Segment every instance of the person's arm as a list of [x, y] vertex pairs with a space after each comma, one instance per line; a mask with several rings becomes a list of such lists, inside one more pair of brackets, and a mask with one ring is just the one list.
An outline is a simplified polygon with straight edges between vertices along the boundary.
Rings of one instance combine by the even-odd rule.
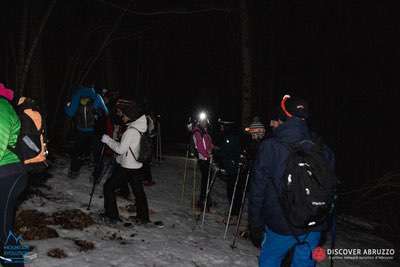
[[106, 115], [110, 114], [109, 113], [108, 109], [103, 100], [103, 99], [100, 95], [96, 94], [95, 99], [94, 105], [96, 109], [101, 110]]
[[249, 204], [249, 222], [252, 228], [257, 229], [264, 229], [264, 223], [262, 213], [266, 191], [267, 191], [268, 180], [272, 178], [273, 149], [271, 141], [266, 141], [261, 144], [257, 154], [254, 169], [254, 178], [253, 176], [250, 182]]
[[4, 116], [2, 112], [0, 112], [0, 161], [2, 160], [7, 149], [9, 144], [10, 132], [10, 128], [8, 123], [7, 122], [7, 118], [4, 118]]
[[81, 90], [78, 90], [72, 97], [72, 99], [70, 103], [65, 106], [64, 110], [66, 115], [71, 118], [75, 116], [76, 113], [79, 106], [80, 98], [81, 94]]
[[137, 130], [133, 129], [130, 129], [126, 130], [121, 139], [121, 143], [114, 140], [109, 137], [108, 136], [104, 138], [104, 136], [102, 141], [110, 147], [116, 153], [121, 155], [129, 151], [129, 147], [133, 150], [137, 145], [138, 147], [140, 140], [140, 134]]
[[2, 160], [8, 147], [15, 147], [21, 126], [19, 118], [15, 115], [13, 116], [15, 117], [11, 119], [11, 123], [9, 117], [13, 115], [11, 113], [11, 115], [7, 112], [0, 112], [0, 160]]

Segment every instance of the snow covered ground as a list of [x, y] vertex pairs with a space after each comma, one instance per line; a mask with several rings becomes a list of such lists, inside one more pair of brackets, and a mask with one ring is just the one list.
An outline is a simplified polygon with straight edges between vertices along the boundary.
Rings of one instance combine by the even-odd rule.
[[[166, 226], [162, 229], [135, 225], [126, 227], [122, 224], [111, 226], [100, 222], [83, 230], [68, 230], [55, 226], [60, 237], [51, 239], [25, 242], [35, 247], [33, 251], [38, 256], [27, 266], [34, 267], [62, 267], [73, 266], [78, 267], [116, 266], [121, 267], [142, 266], [257, 266], [257, 260], [258, 250], [247, 240], [238, 240], [236, 249], [230, 248], [234, 226], [230, 229], [227, 240], [223, 240], [224, 226], [219, 222], [226, 211], [228, 204], [225, 198], [225, 182], [217, 180], [213, 193], [213, 198], [218, 204], [213, 213], [207, 214], [205, 224], [203, 228], [193, 219], [191, 207], [191, 194], [193, 171], [191, 163], [183, 203], [180, 202], [180, 196], [185, 158], [168, 156], [162, 164], [153, 166], [153, 175], [157, 185], [145, 188], [147, 195], [150, 209], [154, 211], [150, 216], [152, 221], [162, 220]], [[69, 163], [67, 159], [60, 157], [56, 162], [51, 171], [53, 177], [46, 182], [52, 189], [40, 189], [52, 198], [33, 197], [24, 203], [20, 209], [33, 209], [47, 213], [69, 209], [80, 209], [91, 214], [97, 214], [101, 212], [103, 207], [102, 186], [97, 187], [90, 212], [86, 211], [91, 185], [89, 181], [90, 171], [85, 166], [77, 179], [72, 180], [67, 177]], [[392, 247], [388, 243], [374, 236], [360, 233], [348, 227], [339, 225], [337, 248], [369, 248]], [[335, 266], [399, 266], [392, 261], [337, 260]], [[73, 243], [75, 239], [91, 241], [95, 244], [95, 249], [85, 252], [79, 252], [78, 247]], [[60, 248], [64, 250], [68, 257], [60, 259], [47, 256], [47, 252], [53, 248]], [[119, 197], [118, 201], [122, 217], [127, 220], [130, 214], [125, 208], [130, 202]], [[321, 266], [329, 266], [326, 260]]]

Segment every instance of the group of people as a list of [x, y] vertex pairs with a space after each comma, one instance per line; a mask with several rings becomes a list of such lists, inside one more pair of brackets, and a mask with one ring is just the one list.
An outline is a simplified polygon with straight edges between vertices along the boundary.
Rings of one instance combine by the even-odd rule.
[[[227, 185], [227, 197], [232, 206], [231, 213], [233, 217], [237, 216], [241, 207], [241, 201], [243, 193], [248, 193], [248, 226], [251, 240], [255, 246], [260, 248], [259, 266], [266, 267], [279, 267], [290, 251], [292, 259], [292, 266], [316, 266], [312, 256], [312, 251], [320, 244], [321, 234], [327, 231], [333, 219], [331, 215], [334, 204], [335, 191], [334, 158], [332, 151], [326, 146], [316, 134], [309, 129], [307, 121], [309, 114], [308, 104], [302, 99], [285, 95], [270, 118], [271, 131], [267, 132], [264, 125], [257, 116], [245, 131], [250, 138], [243, 138], [240, 130], [234, 121], [219, 120], [220, 132], [214, 135], [209, 132], [209, 120], [202, 114], [198, 119], [189, 123], [188, 128], [191, 134], [192, 146], [201, 174], [201, 188], [197, 203], [198, 208], [203, 210], [205, 202], [208, 210], [213, 203], [210, 193], [206, 201], [206, 193], [209, 188], [210, 170], [210, 163], [216, 164], [222, 172]], [[293, 221], [290, 212], [296, 213], [295, 219], [300, 217], [309, 224], [298, 226]], [[244, 185], [247, 173], [250, 177], [248, 190]], [[301, 206], [296, 211], [290, 210], [292, 204]], [[290, 163], [297, 160], [301, 160], [293, 167]], [[288, 172], [289, 165], [294, 169]], [[300, 171], [295, 168], [307, 168]]]
[[143, 104], [130, 100], [120, 98], [117, 92], [104, 90], [98, 94], [93, 87], [80, 86], [75, 91], [69, 103], [65, 107], [65, 113], [71, 120], [74, 126], [73, 128], [74, 144], [71, 150], [71, 163], [69, 175], [74, 180], [79, 174], [79, 170], [84, 162], [92, 162], [95, 166], [93, 173], [93, 182], [97, 184], [104, 168], [104, 156], [108, 157], [112, 170], [112, 174], [103, 185], [104, 203], [104, 212], [101, 216], [110, 223], [117, 223], [121, 221], [118, 210], [117, 201], [117, 193], [126, 198], [130, 197], [131, 190], [134, 195], [137, 214], [135, 219], [137, 223], [144, 224], [150, 222], [147, 199], [144, 189], [144, 185], [155, 185], [152, 177], [150, 161], [140, 161], [140, 154], [144, 152], [140, 145], [144, 134], [154, 138], [155, 127], [154, 118]]
[[[271, 131], [267, 132], [265, 126], [257, 116], [243, 132], [234, 120], [218, 120], [219, 130], [215, 135], [209, 132], [210, 123], [206, 115], [202, 114], [188, 125], [192, 154], [196, 156], [201, 175], [201, 187], [196, 206], [201, 210], [210, 208], [214, 203], [209, 193], [210, 185], [210, 171], [216, 165], [227, 184], [227, 197], [232, 206], [231, 215], [237, 217], [242, 207], [242, 195], [248, 192], [248, 226], [252, 243], [260, 249], [259, 266], [278, 267], [288, 253], [292, 250], [292, 266], [315, 266], [311, 256], [312, 250], [320, 244], [321, 235], [328, 228], [335, 181], [327, 182], [328, 173], [334, 172], [334, 157], [332, 152], [308, 127], [309, 110], [306, 101], [285, 95], [270, 120]], [[154, 132], [154, 120], [138, 102], [122, 100], [116, 93], [110, 92], [97, 93], [94, 88], [79, 86], [65, 108], [65, 114], [73, 121], [75, 141], [71, 153], [70, 178], [76, 178], [85, 159], [92, 156], [94, 163], [93, 183], [98, 183], [99, 167], [105, 163], [101, 160], [106, 153], [111, 157], [112, 173], [103, 186], [104, 200], [104, 219], [114, 224], [120, 221], [116, 195], [118, 190], [129, 195], [131, 189], [134, 194], [137, 214], [135, 218], [137, 224], [150, 223], [148, 203], [143, 182], [148, 179], [152, 185], [150, 162], [141, 157], [144, 152], [143, 141]], [[28, 176], [47, 166], [46, 159], [47, 152], [43, 118], [36, 102], [30, 98], [14, 96], [14, 92], [0, 83], [0, 217], [5, 219], [0, 221], [0, 254], [8, 234], [12, 230], [18, 197], [28, 185]], [[302, 205], [300, 209], [290, 211], [290, 204]], [[302, 226], [293, 222], [298, 218], [302, 218]], [[288, 171], [289, 166], [305, 169]], [[246, 177], [250, 177], [248, 190], [245, 185]], [[318, 191], [321, 185], [325, 191]], [[288, 211], [297, 213], [294, 217]], [[312, 168], [314, 164], [319, 164], [317, 168]], [[329, 170], [324, 170], [325, 164]]]

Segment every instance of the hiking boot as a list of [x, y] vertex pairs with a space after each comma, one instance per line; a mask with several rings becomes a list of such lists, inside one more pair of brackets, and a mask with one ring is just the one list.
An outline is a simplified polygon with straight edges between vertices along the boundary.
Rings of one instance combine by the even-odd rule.
[[75, 179], [79, 176], [79, 172], [77, 171], [73, 171], [69, 170], [68, 175], [69, 178], [71, 179]]
[[101, 212], [100, 217], [105, 223], [112, 224], [117, 224], [121, 222], [123, 222], [121, 218], [119, 217], [110, 217], [104, 213], [102, 213]]
[[152, 186], [156, 184], [154, 183], [156, 182], [152, 181], [145, 180], [144, 182], [143, 180], [143, 185], [146, 186]]
[[135, 216], [130, 216], [129, 219], [133, 221], [136, 225], [145, 225], [151, 222], [150, 221], [149, 219], [143, 219], [139, 217]]

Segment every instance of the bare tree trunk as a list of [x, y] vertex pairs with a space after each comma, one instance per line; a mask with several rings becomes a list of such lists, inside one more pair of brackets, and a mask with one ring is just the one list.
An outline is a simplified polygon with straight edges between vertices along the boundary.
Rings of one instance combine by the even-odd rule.
[[25, 63], [25, 53], [27, 38], [28, 15], [28, 5], [27, 1], [23, 1], [22, 6], [23, 4], [23, 10], [22, 15], [20, 19], [21, 23], [20, 31], [18, 35], [18, 47], [16, 53], [17, 58], [16, 61], [16, 90], [17, 94], [22, 95], [22, 85], [23, 67]]
[[252, 59], [250, 47], [250, 38], [249, 25], [250, 27], [249, 15], [246, 0], [240, 0], [240, 12], [241, 34], [241, 47], [242, 69], [242, 92], [241, 115], [241, 120], [244, 127], [248, 125], [251, 121], [252, 109], [252, 93], [253, 89], [252, 72]]
[[39, 42], [42, 33], [50, 15], [56, 4], [57, 0], [53, 0], [53, 1], [48, 8], [43, 18], [42, 18], [38, 32], [26, 57], [21, 75], [21, 82], [19, 87], [19, 91], [22, 95], [24, 92], [25, 84], [30, 66], [35, 50]]

